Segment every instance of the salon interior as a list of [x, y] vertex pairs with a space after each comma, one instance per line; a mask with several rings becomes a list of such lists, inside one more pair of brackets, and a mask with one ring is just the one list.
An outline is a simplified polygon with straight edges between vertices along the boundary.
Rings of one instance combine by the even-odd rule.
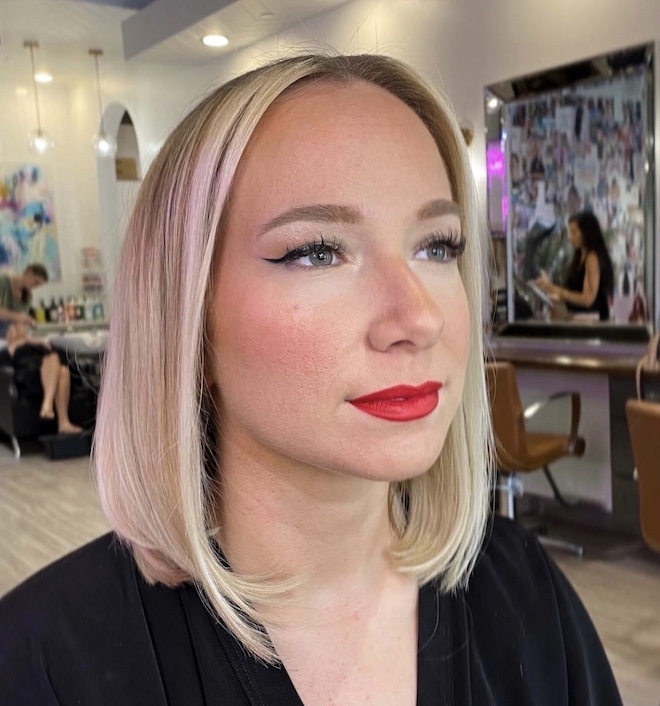
[[[493, 510], [532, 526], [578, 591], [599, 631], [627, 706], [656, 706], [660, 701], [660, 367], [660, 350], [642, 362], [660, 325], [660, 7], [650, 0], [538, 0], [214, 0], [0, 0], [0, 270], [18, 271], [33, 260], [46, 264], [50, 281], [35, 292], [33, 307], [39, 328], [82, 359], [78, 409], [91, 430], [113, 297], [113, 280], [123, 232], [141, 180], [167, 134], [198, 99], [215, 85], [284, 53], [330, 47], [346, 53], [371, 52], [389, 54], [410, 63], [449, 97], [466, 139], [491, 249], [490, 299], [484, 321], [488, 341], [486, 366], [497, 451], [497, 482]], [[11, 373], [0, 373], [0, 595], [58, 556], [107, 531], [89, 475], [89, 441], [70, 447], [40, 442], [12, 393]], [[605, 316], [566, 305], [561, 296], [574, 251], [569, 221], [580, 211], [591, 211], [598, 219], [613, 269]]]

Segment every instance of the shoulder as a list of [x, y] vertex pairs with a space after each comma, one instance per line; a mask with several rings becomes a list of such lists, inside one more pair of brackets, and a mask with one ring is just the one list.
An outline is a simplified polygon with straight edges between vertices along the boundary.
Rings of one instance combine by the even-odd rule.
[[82, 637], [79, 631], [89, 632], [99, 627], [129, 598], [132, 579], [132, 560], [129, 553], [112, 534], [107, 534], [58, 560], [38, 572], [0, 599], [0, 629], [5, 637], [18, 648], [27, 642], [33, 645], [39, 644], [46, 649], [52, 642], [61, 645], [63, 635]]
[[520, 523], [495, 515], [489, 525], [478, 562], [476, 567], [485, 570], [495, 570], [510, 564], [512, 568], [520, 565], [521, 560], [526, 563], [530, 561], [535, 562], [540, 559], [541, 550], [537, 536], [523, 527]]
[[588, 269], [600, 269], [600, 260], [599, 256], [597, 252], [592, 250], [587, 253], [585, 260], [585, 267]]
[[476, 600], [480, 601], [482, 597], [487, 597], [487, 603], [499, 599], [510, 601], [521, 613], [531, 604], [533, 597], [545, 593], [552, 594], [553, 588], [548, 566], [548, 559], [537, 538], [518, 523], [504, 518], [495, 517], [490, 526], [480, 555], [470, 580], [467, 595], [469, 601]]
[[85, 602], [93, 598], [95, 603], [119, 589], [132, 562], [130, 555], [111, 532], [91, 542], [54, 562], [36, 573], [10, 592], [0, 600], [0, 623], [6, 626], [7, 621], [12, 622], [26, 611], [35, 616], [42, 610], [53, 620], [63, 617], [67, 610], [78, 611], [85, 608]]
[[107, 534], [57, 561], [37, 573], [0, 600], [0, 631], [3, 647], [0, 651], [0, 682], [8, 688], [16, 704], [33, 703], [59, 703], [63, 694], [74, 694], [85, 703], [108, 703], [107, 699], [94, 696], [106, 692], [108, 696], [122, 694], [126, 678], [135, 678], [136, 674], [126, 665], [132, 663], [144, 669], [145, 637], [144, 618], [136, 585], [136, 571], [130, 552], [111, 534]]
[[[563, 694], [554, 703], [582, 704], [621, 704], [618, 691], [599, 637], [580, 599], [566, 578], [540, 545], [537, 538], [514, 521], [495, 518], [464, 595], [470, 618], [473, 656], [493, 683], [500, 683], [502, 674], [510, 669], [510, 686], [520, 679], [517, 689], [532, 688], [525, 675], [535, 674], [535, 687], [539, 695], [547, 693]], [[547, 703], [541, 699], [533, 703]]]

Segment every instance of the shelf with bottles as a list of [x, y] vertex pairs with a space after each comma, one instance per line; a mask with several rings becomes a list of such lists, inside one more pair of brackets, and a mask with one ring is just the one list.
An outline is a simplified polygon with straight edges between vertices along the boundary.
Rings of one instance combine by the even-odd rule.
[[59, 298], [53, 297], [48, 305], [42, 298], [38, 305], [32, 307], [30, 313], [38, 324], [66, 324], [78, 322], [96, 322], [100, 324], [105, 322], [105, 310], [103, 300], [99, 297], [82, 294], [76, 297], [72, 296]]

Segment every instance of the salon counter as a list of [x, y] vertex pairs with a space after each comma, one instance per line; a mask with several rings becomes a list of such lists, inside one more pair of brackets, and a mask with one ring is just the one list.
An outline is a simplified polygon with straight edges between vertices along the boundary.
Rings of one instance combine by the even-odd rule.
[[[580, 392], [582, 407], [580, 431], [586, 442], [586, 451], [582, 458], [565, 460], [553, 466], [558, 483], [564, 492], [603, 510], [613, 528], [639, 532], [639, 514], [637, 484], [633, 477], [634, 464], [625, 414], [625, 400], [636, 396], [635, 367], [647, 348], [644, 341], [606, 341], [595, 338], [574, 339], [566, 337], [536, 337], [510, 336], [492, 336], [487, 347], [490, 359], [510, 362], [515, 365], [523, 407], [554, 393], [572, 390]], [[530, 429], [566, 433], [569, 415], [568, 407], [559, 402], [549, 406], [542, 416], [530, 423]], [[542, 473], [533, 473], [522, 478], [526, 493], [549, 497], [551, 493]]]
[[492, 359], [512, 362], [517, 366], [569, 371], [591, 372], [605, 374], [633, 374], [639, 360], [646, 350], [646, 343], [617, 343], [607, 342], [597, 339], [590, 340], [550, 339], [532, 339], [524, 337], [501, 337], [495, 336], [488, 341], [487, 351]]

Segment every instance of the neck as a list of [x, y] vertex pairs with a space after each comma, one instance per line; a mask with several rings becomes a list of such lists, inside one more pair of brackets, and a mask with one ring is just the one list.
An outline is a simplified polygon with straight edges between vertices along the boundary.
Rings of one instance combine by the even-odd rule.
[[219, 541], [232, 568], [242, 574], [272, 573], [287, 578], [304, 578], [289, 605], [327, 605], [340, 596], [357, 596], [370, 592], [386, 577], [397, 573], [391, 564], [387, 551], [392, 540], [388, 509], [389, 484], [355, 477], [294, 463], [273, 454], [260, 459], [231, 444], [223, 444], [219, 509]]

